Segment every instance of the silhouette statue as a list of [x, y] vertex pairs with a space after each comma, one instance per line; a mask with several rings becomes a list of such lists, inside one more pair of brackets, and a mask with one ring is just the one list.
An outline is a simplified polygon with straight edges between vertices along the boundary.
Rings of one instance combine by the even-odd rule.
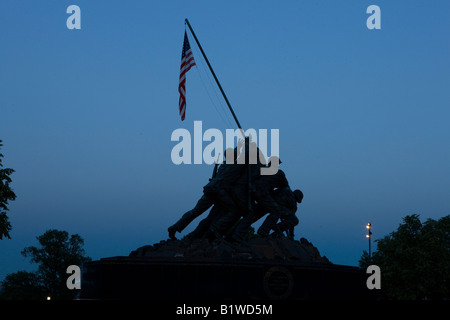
[[[230, 240], [240, 242], [254, 223], [266, 215], [268, 215], [257, 232], [260, 236], [267, 237], [271, 231], [280, 236], [286, 233], [288, 238], [293, 239], [294, 235], [294, 228], [299, 221], [295, 214], [297, 210], [297, 203], [302, 203], [303, 193], [297, 189], [292, 192], [284, 172], [279, 169], [274, 175], [261, 175], [260, 172], [262, 167], [270, 167], [270, 163], [266, 166], [264, 156], [254, 142], [247, 138], [244, 143], [241, 139], [236, 148], [226, 149], [224, 155], [225, 159], [220, 165], [216, 162], [210, 182], [203, 187], [203, 194], [193, 209], [188, 211], [174, 224], [167, 229], [171, 239], [176, 239], [176, 232], [180, 233], [195, 219], [211, 208], [209, 213], [187, 237], [191, 239], [205, 238], [211, 240], [219, 238], [229, 237]], [[255, 154], [258, 157], [252, 158]]]

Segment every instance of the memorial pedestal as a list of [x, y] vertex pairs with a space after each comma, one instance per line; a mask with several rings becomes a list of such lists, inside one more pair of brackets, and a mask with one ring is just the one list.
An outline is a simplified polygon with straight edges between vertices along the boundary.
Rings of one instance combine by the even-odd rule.
[[299, 300], [324, 299], [374, 299], [374, 293], [366, 287], [367, 274], [359, 268], [332, 264], [325, 258], [318, 255], [318, 251], [310, 243], [303, 239], [303, 243], [286, 239], [256, 239], [244, 244], [231, 244], [224, 241], [211, 244], [206, 242], [191, 243], [187, 244], [179, 240], [163, 242], [157, 245], [141, 247], [126, 257], [113, 257], [87, 263], [83, 266], [81, 299], [141, 299], [164, 300]]

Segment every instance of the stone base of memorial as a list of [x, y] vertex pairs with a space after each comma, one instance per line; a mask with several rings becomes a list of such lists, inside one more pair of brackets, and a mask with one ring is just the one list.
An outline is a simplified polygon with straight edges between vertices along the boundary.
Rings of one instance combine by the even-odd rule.
[[374, 292], [366, 287], [367, 273], [356, 267], [336, 265], [320, 255], [316, 247], [303, 238], [299, 241], [282, 238], [270, 237], [266, 238], [255, 238], [242, 243], [231, 243], [224, 240], [216, 240], [212, 242], [205, 240], [170, 240], [139, 248], [128, 255], [106, 258], [86, 263], [83, 268], [80, 299], [142, 299], [165, 300], [228, 300], [232, 299], [259, 300], [302, 300], [325, 299], [375, 299]]

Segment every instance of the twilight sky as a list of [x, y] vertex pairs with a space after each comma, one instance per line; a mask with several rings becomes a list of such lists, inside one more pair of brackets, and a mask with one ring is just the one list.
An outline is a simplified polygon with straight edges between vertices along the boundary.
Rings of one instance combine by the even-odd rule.
[[[423, 220], [450, 215], [450, 37], [450, 2], [362, 0], [343, 1], [116, 1], [58, 0], [33, 1], [1, 0], [0, 6], [0, 138], [3, 142], [4, 165], [16, 170], [12, 177], [17, 200], [10, 203], [11, 240], [0, 240], [0, 281], [9, 273], [36, 268], [19, 253], [24, 247], [37, 244], [36, 237], [49, 229], [65, 230], [83, 236], [87, 254], [94, 259], [128, 254], [140, 246], [167, 239], [167, 228], [195, 204], [212, 172], [212, 165], [176, 165], [171, 162], [172, 131], [184, 127], [192, 133], [195, 120], [202, 121], [203, 130], [235, 128], [235, 124], [190, 33], [190, 41], [197, 64], [187, 75], [187, 119], [182, 123], [178, 114], [178, 82], [185, 18], [189, 19], [243, 127], [259, 129], [279, 129], [281, 166], [293, 188], [301, 188], [305, 197], [297, 213], [300, 223], [296, 228], [296, 238], [305, 237], [335, 264], [357, 265], [363, 250], [367, 250], [366, 223], [372, 222], [374, 239], [381, 238], [396, 229], [404, 216], [417, 213]], [[73, 3], [81, 8], [81, 30], [68, 30], [66, 8]], [[368, 30], [366, 8], [373, 3], [381, 8], [381, 30]], [[197, 219], [183, 234], [197, 226]]]

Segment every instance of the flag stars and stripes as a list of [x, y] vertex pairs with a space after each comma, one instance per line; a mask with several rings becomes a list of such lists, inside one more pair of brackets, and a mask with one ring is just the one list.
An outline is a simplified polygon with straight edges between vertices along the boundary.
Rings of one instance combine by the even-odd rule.
[[179, 86], [178, 90], [180, 94], [179, 103], [179, 111], [182, 122], [185, 118], [186, 110], [186, 86], [185, 88], [186, 80], [186, 74], [192, 67], [196, 65], [190, 46], [187, 35], [186, 30], [185, 32], [182, 53], [180, 71]]

